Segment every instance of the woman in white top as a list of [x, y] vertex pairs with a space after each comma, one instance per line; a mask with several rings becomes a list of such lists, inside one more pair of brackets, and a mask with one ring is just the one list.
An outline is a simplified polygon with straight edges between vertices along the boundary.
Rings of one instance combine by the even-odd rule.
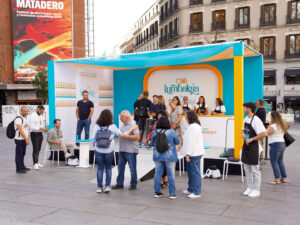
[[195, 104], [194, 108], [194, 112], [198, 115], [207, 115], [208, 113], [208, 106], [206, 105], [204, 96], [200, 96], [199, 101], [198, 100], [197, 104]]
[[203, 142], [202, 129], [198, 117], [194, 111], [187, 111], [185, 116], [189, 126], [183, 138], [183, 145], [182, 154], [186, 156], [187, 165], [188, 181], [188, 189], [182, 192], [187, 195], [188, 198], [197, 198], [201, 197], [202, 180], [200, 168], [200, 160], [204, 153], [204, 147]]
[[269, 138], [268, 137], [270, 147], [270, 151], [269, 152], [270, 156], [270, 160], [274, 174], [275, 180], [268, 183], [271, 184], [276, 184], [285, 183], [286, 181], [286, 176], [287, 178], [285, 167], [283, 160], [284, 152], [286, 147], [284, 139], [284, 135], [287, 131], [287, 127], [281, 116], [279, 112], [275, 111], [271, 113], [271, 122], [269, 127], [267, 131]]
[[216, 98], [216, 105], [213, 109], [212, 108], [211, 115], [225, 115], [226, 109], [224, 105], [222, 100], [220, 98]]

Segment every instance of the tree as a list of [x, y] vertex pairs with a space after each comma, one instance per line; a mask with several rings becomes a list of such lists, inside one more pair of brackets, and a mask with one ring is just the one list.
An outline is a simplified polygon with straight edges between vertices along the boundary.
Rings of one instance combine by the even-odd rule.
[[47, 75], [47, 71], [45, 70], [38, 72], [35, 77], [35, 78], [32, 83], [35, 90], [38, 98], [42, 99], [42, 103], [45, 104], [48, 98], [48, 86]]

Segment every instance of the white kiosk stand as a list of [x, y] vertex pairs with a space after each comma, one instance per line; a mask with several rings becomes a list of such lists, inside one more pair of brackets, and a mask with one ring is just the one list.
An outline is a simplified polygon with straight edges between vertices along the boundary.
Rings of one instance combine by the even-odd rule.
[[76, 142], [80, 144], [79, 151], [79, 168], [88, 168], [90, 167], [89, 162], [89, 155], [90, 149], [89, 149], [91, 141], [89, 140], [77, 140]]

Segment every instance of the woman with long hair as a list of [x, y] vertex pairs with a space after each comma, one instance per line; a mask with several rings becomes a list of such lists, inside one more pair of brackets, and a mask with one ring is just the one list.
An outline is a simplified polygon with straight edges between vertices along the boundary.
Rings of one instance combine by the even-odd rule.
[[208, 113], [208, 106], [206, 105], [205, 98], [204, 96], [200, 96], [198, 101], [195, 105], [194, 108], [194, 112], [198, 115], [207, 115]]
[[188, 198], [197, 198], [201, 197], [202, 180], [201, 173], [200, 165], [201, 157], [203, 156], [204, 152], [203, 138], [201, 125], [197, 115], [194, 111], [187, 111], [185, 117], [189, 125], [183, 138], [183, 145], [182, 154], [186, 156], [187, 167], [188, 179], [188, 188], [182, 192], [187, 195]]
[[170, 104], [171, 109], [170, 118], [171, 123], [172, 127], [176, 132], [180, 140], [180, 145], [179, 143], [178, 151], [181, 151], [182, 143], [182, 135], [181, 126], [180, 126], [182, 118], [184, 113], [180, 100], [178, 96], [174, 96], [176, 97], [173, 97], [172, 101]]
[[282, 118], [281, 114], [277, 111], [273, 111], [272, 113], [271, 111], [271, 120], [270, 125], [267, 130], [270, 149], [269, 153], [270, 155], [270, 160], [272, 167], [275, 179], [274, 181], [269, 182], [269, 184], [276, 184], [285, 183], [287, 177], [284, 162], [283, 163], [284, 152], [286, 147], [284, 139], [284, 134], [287, 133], [287, 127], [285, 123]]
[[[151, 139], [151, 145], [154, 146], [153, 156], [153, 160], [155, 163], [154, 189], [155, 191], [154, 197], [157, 198], [164, 196], [161, 192], [161, 179], [163, 175], [165, 169], [166, 169], [169, 185], [170, 199], [176, 199], [175, 174], [175, 168], [178, 157], [175, 146], [179, 144], [179, 139], [176, 133], [173, 129], [170, 129], [170, 123], [167, 117], [163, 116], [158, 120], [156, 129], [153, 133]], [[167, 148], [165, 151], [161, 151], [157, 143], [161, 143], [163, 138], [167, 138]], [[165, 137], [162, 136], [165, 135]]]
[[169, 110], [166, 104], [164, 97], [161, 95], [158, 96], [159, 100], [159, 103], [163, 105], [164, 109], [164, 110], [167, 114], [169, 116], [170, 115]]
[[216, 98], [216, 105], [212, 110], [211, 115], [225, 115], [226, 109], [221, 98]]

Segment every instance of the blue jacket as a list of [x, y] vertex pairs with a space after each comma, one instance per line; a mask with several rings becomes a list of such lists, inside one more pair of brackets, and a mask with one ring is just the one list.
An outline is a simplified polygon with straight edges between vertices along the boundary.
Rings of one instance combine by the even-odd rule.
[[156, 143], [155, 141], [157, 134], [160, 130], [159, 128], [157, 131], [155, 130], [151, 138], [151, 145], [154, 146], [153, 157], [153, 161], [170, 162], [176, 162], [178, 159], [178, 157], [176, 149], [176, 144], [177, 146], [180, 142], [180, 141], [175, 131], [172, 129], [167, 130], [165, 133], [167, 137], [168, 143], [170, 147], [167, 151], [161, 154], [156, 149]]

